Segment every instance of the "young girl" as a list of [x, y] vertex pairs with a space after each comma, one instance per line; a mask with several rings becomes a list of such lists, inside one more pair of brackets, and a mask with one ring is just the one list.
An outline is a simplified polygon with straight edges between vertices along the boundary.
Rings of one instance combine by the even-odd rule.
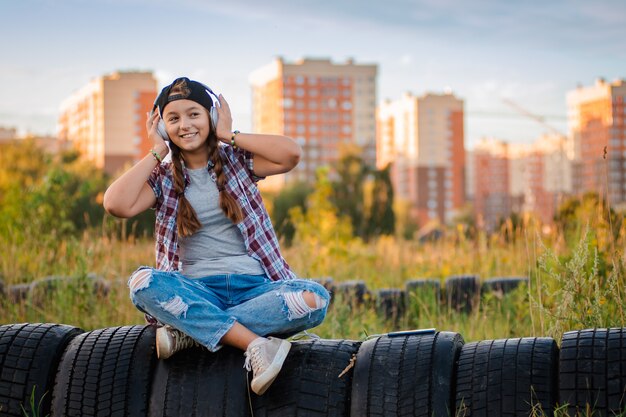
[[[132, 303], [164, 326], [157, 328], [156, 345], [158, 358], [166, 359], [178, 351], [197, 343], [215, 352], [224, 344], [245, 350], [245, 367], [253, 372], [251, 389], [259, 395], [265, 392], [279, 372], [291, 346], [284, 338], [320, 324], [325, 317], [330, 295], [321, 285], [309, 280], [297, 279], [281, 255], [275, 233], [255, 183], [264, 177], [289, 171], [297, 164], [302, 149], [290, 138], [276, 135], [245, 134], [233, 129], [229, 103], [201, 83], [180, 77], [162, 90], [146, 123], [149, 137], [153, 144], [151, 152], [116, 180], [104, 194], [104, 207], [112, 215], [125, 218], [134, 216], [149, 208], [155, 208], [156, 268], [141, 267], [131, 275], [128, 283]], [[169, 152], [172, 162], [162, 161]]]

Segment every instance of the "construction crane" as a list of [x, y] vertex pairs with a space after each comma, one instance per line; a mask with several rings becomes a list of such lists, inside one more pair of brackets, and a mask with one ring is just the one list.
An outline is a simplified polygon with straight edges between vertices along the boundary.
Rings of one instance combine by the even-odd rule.
[[518, 104], [511, 100], [506, 98], [501, 98], [502, 102], [503, 102], [511, 107], [521, 114], [526, 116], [534, 120], [546, 128], [550, 131], [558, 135], [562, 136], [566, 136], [564, 133], [549, 124], [545, 121], [545, 117], [534, 114], [525, 109]]

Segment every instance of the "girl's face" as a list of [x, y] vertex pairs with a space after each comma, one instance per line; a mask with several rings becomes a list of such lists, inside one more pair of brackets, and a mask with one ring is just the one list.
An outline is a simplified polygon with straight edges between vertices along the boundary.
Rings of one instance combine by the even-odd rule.
[[209, 115], [207, 110], [199, 104], [190, 100], [182, 99], [170, 102], [165, 108], [162, 116], [166, 127], [166, 131], [170, 139], [180, 148], [182, 152], [192, 152], [206, 148], [205, 143], [207, 141], [210, 131]]

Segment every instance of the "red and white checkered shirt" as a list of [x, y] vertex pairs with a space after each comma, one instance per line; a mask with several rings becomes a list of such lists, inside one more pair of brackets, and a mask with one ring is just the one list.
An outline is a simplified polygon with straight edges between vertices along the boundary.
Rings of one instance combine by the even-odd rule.
[[[273, 280], [290, 279], [296, 278], [295, 274], [281, 255], [277, 238], [272, 224], [256, 184], [263, 177], [258, 177], [253, 174], [253, 153], [221, 144], [219, 148], [222, 159], [227, 162], [222, 165], [227, 179], [224, 192], [230, 193], [238, 202], [242, 210], [244, 218], [237, 226], [241, 232], [248, 254], [260, 262], [268, 277]], [[177, 208], [179, 199], [175, 190], [171, 162], [163, 162], [155, 168], [148, 181], [156, 196], [155, 246], [157, 268], [166, 271], [178, 271], [182, 269], [178, 253], [178, 240], [176, 222]], [[207, 167], [213, 180], [217, 180], [213, 168], [213, 164], [210, 160]], [[189, 184], [189, 177], [186, 169], [184, 169], [185, 182]]]

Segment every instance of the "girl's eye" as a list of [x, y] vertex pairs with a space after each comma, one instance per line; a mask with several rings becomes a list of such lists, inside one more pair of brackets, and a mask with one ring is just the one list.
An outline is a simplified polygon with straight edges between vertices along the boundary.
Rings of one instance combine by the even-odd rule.
[[168, 122], [172, 122], [171, 123], [176, 121], [178, 118], [176, 117], [172, 117], [168, 119]]
[[199, 115], [199, 113], [195, 112], [190, 114], [192, 115], [190, 116], [194, 117], [198, 117]]

